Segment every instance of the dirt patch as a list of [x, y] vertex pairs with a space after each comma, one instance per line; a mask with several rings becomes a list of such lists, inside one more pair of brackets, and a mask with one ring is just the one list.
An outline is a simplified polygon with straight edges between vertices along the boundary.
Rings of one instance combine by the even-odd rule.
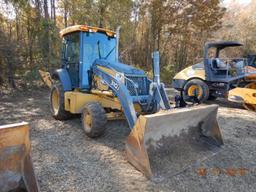
[[[127, 162], [124, 151], [125, 145], [125, 139], [129, 133], [129, 129], [126, 121], [114, 121], [108, 123], [106, 134], [97, 139], [91, 139], [85, 136], [81, 127], [79, 116], [67, 121], [57, 121], [50, 116], [48, 97], [49, 93], [48, 89], [39, 89], [28, 92], [15, 92], [10, 95], [2, 94], [0, 100], [0, 124], [28, 121], [31, 125], [32, 156], [41, 191], [53, 192], [62, 191], [199, 191], [255, 191], [256, 185], [256, 117], [255, 113], [245, 110], [239, 105], [231, 105], [222, 99], [216, 101], [220, 106], [218, 115], [218, 119], [222, 132], [225, 145], [223, 146], [222, 151], [211, 158], [201, 162], [194, 164], [178, 174], [170, 178], [157, 182], [147, 180], [143, 175]], [[241, 174], [241, 168], [247, 169], [246, 174]]]

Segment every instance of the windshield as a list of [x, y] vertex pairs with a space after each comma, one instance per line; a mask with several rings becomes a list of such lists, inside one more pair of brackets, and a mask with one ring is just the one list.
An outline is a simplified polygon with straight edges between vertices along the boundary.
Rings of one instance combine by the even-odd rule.
[[116, 48], [115, 50], [116, 43], [116, 39], [112, 37], [110, 37], [103, 33], [96, 33], [84, 32], [83, 35], [83, 53], [84, 63], [90, 65], [97, 59], [99, 58], [106, 59], [111, 62], [115, 62], [116, 60]]

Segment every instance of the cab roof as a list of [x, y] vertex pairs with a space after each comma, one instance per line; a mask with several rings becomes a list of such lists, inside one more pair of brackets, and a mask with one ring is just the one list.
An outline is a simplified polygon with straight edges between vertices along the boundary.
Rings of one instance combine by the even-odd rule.
[[94, 27], [86, 25], [73, 25], [75, 26], [71, 26], [64, 29], [60, 31], [60, 36], [62, 37], [68, 34], [79, 31], [98, 32], [102, 32], [109, 36], [113, 37], [115, 34], [115, 32], [104, 28]]
[[206, 45], [207, 48], [211, 48], [224, 49], [226, 47], [233, 47], [242, 46], [244, 45], [236, 41], [220, 41], [218, 42], [207, 42]]

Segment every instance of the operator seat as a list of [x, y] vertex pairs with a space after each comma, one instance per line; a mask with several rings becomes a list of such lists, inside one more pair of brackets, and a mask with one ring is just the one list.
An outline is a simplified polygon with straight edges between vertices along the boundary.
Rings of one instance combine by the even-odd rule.
[[227, 70], [227, 64], [225, 64], [222, 60], [218, 58], [214, 58], [212, 61], [212, 65], [213, 69], [222, 70]]

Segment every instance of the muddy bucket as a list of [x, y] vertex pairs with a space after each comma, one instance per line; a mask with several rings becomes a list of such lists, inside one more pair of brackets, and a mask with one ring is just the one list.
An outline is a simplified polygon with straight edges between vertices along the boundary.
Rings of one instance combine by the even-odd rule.
[[140, 115], [133, 129], [127, 139], [126, 146], [126, 150], [129, 162], [149, 178], [160, 176], [166, 176], [175, 175], [186, 167], [200, 160], [207, 158], [211, 155], [216, 154], [220, 146], [223, 145], [223, 142], [219, 126], [216, 118], [218, 107], [217, 105], [202, 105], [194, 107], [165, 111], [150, 115]]
[[34, 171], [30, 154], [31, 148], [29, 137], [29, 128], [28, 123], [23, 122], [23, 123], [12, 124], [8, 125], [0, 126], [0, 192], [7, 192], [11, 191], [14, 192], [18, 191], [27, 192], [37, 192], [39, 191], [37, 182]]

